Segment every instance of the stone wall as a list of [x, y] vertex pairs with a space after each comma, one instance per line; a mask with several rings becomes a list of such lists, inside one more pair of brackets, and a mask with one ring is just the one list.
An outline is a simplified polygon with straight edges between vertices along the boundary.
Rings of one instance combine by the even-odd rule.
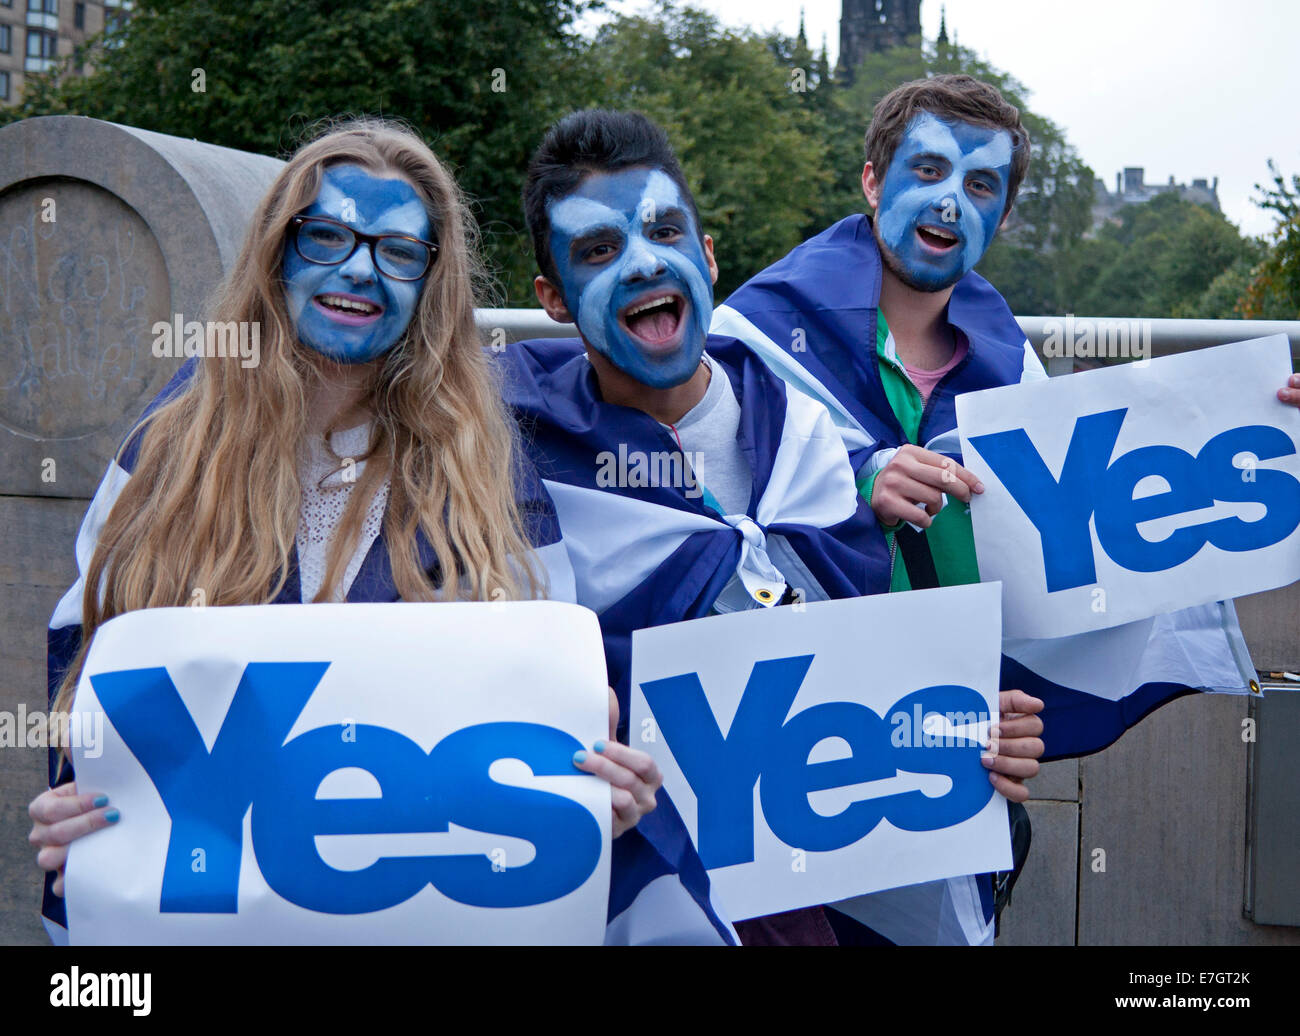
[[[0, 528], [4, 549], [0, 553], [0, 672], [0, 711], [46, 709], [45, 628], [56, 601], [76, 578], [73, 547], [83, 512], [121, 438], [181, 361], [153, 357], [151, 326], [158, 320], [201, 319], [203, 302], [238, 254], [247, 220], [283, 163], [266, 157], [78, 117], [58, 116], [26, 120], [0, 128]], [[0, 943], [43, 942], [38, 916], [41, 879], [28, 843], [27, 803], [47, 782], [43, 748], [6, 748], [0, 759]]]

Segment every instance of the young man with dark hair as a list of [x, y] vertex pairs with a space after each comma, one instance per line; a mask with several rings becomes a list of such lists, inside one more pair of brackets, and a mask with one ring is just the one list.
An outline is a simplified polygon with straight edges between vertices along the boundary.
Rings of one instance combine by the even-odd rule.
[[[575, 570], [579, 601], [597, 611], [604, 635], [610, 679], [627, 717], [632, 631], [724, 612], [881, 592], [887, 588], [888, 555], [830, 416], [820, 403], [787, 388], [741, 341], [708, 333], [716, 269], [711, 238], [703, 234], [691, 192], [662, 130], [640, 114], [585, 110], [568, 116], [549, 131], [530, 164], [523, 202], [542, 275], [534, 281], [538, 299], [554, 320], [577, 323], [579, 340], [521, 342], [507, 349], [506, 393], [555, 503]], [[837, 910], [817, 907], [737, 925], [746, 943], [834, 943], [843, 932], [858, 940], [861, 927]], [[1023, 798], [1024, 755], [1033, 755], [1036, 738], [1008, 737], [987, 761], [994, 786], [1011, 797]], [[954, 891], [944, 886], [934, 916], [958, 927], [979, 908], [971, 881], [960, 878]], [[637, 833], [666, 845], [682, 835], [681, 822], [661, 791], [660, 808], [641, 821]], [[1032, 709], [1037, 703], [1016, 691], [1002, 703]]]

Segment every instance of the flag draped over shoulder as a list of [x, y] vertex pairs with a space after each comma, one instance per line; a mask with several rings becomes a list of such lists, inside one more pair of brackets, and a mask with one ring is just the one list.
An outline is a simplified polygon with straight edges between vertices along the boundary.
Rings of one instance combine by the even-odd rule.
[[[716, 376], [728, 377], [740, 408], [738, 440], [755, 476], [747, 514], [721, 515], [690, 482], [659, 476], [682, 473], [681, 447], [661, 424], [642, 411], [604, 402], [580, 340], [546, 340], [513, 344], [504, 353], [506, 398], [515, 411], [527, 447], [554, 501], [573, 564], [578, 602], [594, 609], [600, 619], [611, 683], [618, 695], [624, 725], [628, 716], [632, 634], [635, 630], [709, 615], [723, 589], [736, 578], [750, 591], [752, 603], [843, 598], [884, 591], [888, 585], [888, 554], [873, 515], [859, 496], [837, 433], [823, 406], [799, 393], [790, 393], [742, 343], [711, 335], [706, 346]], [[708, 880], [674, 806], [661, 790], [658, 810], [643, 819], [637, 830], [679, 866], [684, 883], [698, 879], [697, 894], [703, 897]]]
[[[873, 515], [858, 494], [835, 429], [824, 408], [800, 393], [791, 393], [742, 342], [710, 335], [706, 347], [716, 373], [729, 378], [741, 410], [739, 441], [753, 471], [754, 484], [747, 514], [722, 515], [689, 485], [665, 485], [661, 479], [633, 476], [630, 464], [643, 464], [644, 470], [678, 470], [666, 462], [682, 454], [670, 431], [643, 411], [604, 402], [579, 340], [520, 342], [507, 349], [506, 397], [516, 414], [528, 449], [554, 502], [573, 564], [578, 602], [592, 608], [600, 618], [611, 679], [626, 717], [632, 631], [709, 615], [724, 587], [737, 576], [754, 597], [753, 607], [778, 603], [788, 588], [792, 600], [815, 601], [883, 592], [888, 584], [888, 553]], [[609, 478], [611, 465], [626, 477]]]
[[[713, 330], [743, 340], [783, 379], [824, 403], [835, 421], [859, 478], [879, 470], [908, 441], [885, 395], [876, 346], [876, 320], [883, 267], [869, 220], [860, 214], [838, 222], [747, 282], [715, 311]], [[1044, 760], [1082, 756], [1105, 748], [1156, 707], [1176, 697], [1199, 690], [1245, 692], [1255, 676], [1231, 601], [1187, 609], [1104, 631], [1048, 640], [1003, 642], [1002, 687], [1021, 689], [1044, 700]], [[962, 393], [1046, 377], [1039, 361], [1002, 297], [981, 276], [970, 272], [953, 287], [946, 320], [969, 341], [967, 356], [935, 386], [922, 417], [918, 444], [961, 462], [953, 400]]]
[[[635, 829], [614, 840], [606, 940], [612, 944], [735, 942], [734, 932], [706, 899], [707, 913], [680, 893], [687, 878], [706, 877], [701, 864], [697, 875], [689, 874], [693, 851], [683, 829], [684, 846], [676, 846], [688, 873], [680, 876], [672, 862]], [[48, 631], [47, 677], [51, 702], [81, 644], [84, 579], [102, 528], [137, 463], [140, 437], [133, 432], [110, 465], [86, 513], [75, 544], [79, 578], [56, 606]], [[517, 504], [549, 599], [574, 602], [573, 573], [551, 499], [525, 456], [515, 476]], [[394, 602], [399, 600], [386, 545], [382, 533], [373, 543], [347, 593], [346, 600], [353, 603]], [[53, 942], [67, 942], [65, 901], [52, 893], [53, 874], [47, 874], [42, 911], [43, 920]], [[152, 412], [183, 389], [196, 370], [196, 359], [184, 365], [145, 411], [137, 431]], [[285, 585], [272, 603], [299, 603], [301, 594], [295, 549]], [[50, 786], [75, 779], [69, 764], [59, 769], [57, 752], [50, 750]], [[426, 539], [417, 532], [417, 548], [427, 571], [434, 573], [439, 562]]]

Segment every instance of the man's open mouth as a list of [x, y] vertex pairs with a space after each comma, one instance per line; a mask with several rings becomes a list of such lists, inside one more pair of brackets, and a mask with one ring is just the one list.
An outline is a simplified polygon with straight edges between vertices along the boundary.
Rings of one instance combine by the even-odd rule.
[[377, 319], [384, 311], [383, 307], [371, 301], [357, 296], [331, 293], [314, 296], [312, 302], [332, 319], [345, 324], [357, 325], [369, 323]]
[[619, 312], [619, 321], [633, 337], [651, 348], [661, 348], [677, 344], [681, 337], [687, 305], [685, 298], [681, 294], [670, 292], [661, 292], [642, 297]]
[[917, 234], [923, 244], [934, 250], [946, 251], [959, 245], [960, 240], [956, 234], [944, 228], [927, 225], [917, 227]]

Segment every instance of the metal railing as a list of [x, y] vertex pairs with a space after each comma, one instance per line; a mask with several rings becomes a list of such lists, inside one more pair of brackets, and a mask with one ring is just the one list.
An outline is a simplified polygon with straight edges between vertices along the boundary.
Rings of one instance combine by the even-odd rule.
[[[1017, 321], [1052, 375], [1067, 373], [1074, 369], [1074, 360], [1112, 362], [1139, 357], [1159, 357], [1218, 345], [1281, 334], [1288, 337], [1293, 361], [1300, 360], [1300, 321], [1079, 317], [1068, 314], [1064, 316], [1017, 316]], [[1082, 338], [1085, 348], [1081, 353], [1075, 346]]]
[[492, 339], [495, 333], [498, 340], [489, 344], [501, 344], [499, 335], [504, 335], [505, 343], [509, 343], [532, 338], [569, 338], [577, 336], [576, 326], [572, 324], [562, 324], [554, 321], [541, 309], [484, 308], [476, 311], [476, 319], [481, 330]]
[[[1031, 344], [1036, 348], [1051, 374], [1068, 373], [1075, 358], [1109, 361], [1128, 358], [1132, 355], [1160, 356], [1278, 334], [1288, 336], [1293, 360], [1300, 360], [1300, 321], [1109, 318], [1065, 316], [1020, 316], [1016, 318]], [[477, 314], [479, 326], [500, 344], [538, 337], [576, 337], [575, 325], [554, 322], [542, 309], [480, 309]], [[1115, 346], [1127, 343], [1127, 352], [1118, 351]], [[1092, 347], [1085, 346], [1090, 331]], [[1051, 355], [1063, 350], [1069, 355]], [[1138, 343], [1144, 351], [1137, 353]], [[1052, 347], [1045, 353], [1045, 345]]]

